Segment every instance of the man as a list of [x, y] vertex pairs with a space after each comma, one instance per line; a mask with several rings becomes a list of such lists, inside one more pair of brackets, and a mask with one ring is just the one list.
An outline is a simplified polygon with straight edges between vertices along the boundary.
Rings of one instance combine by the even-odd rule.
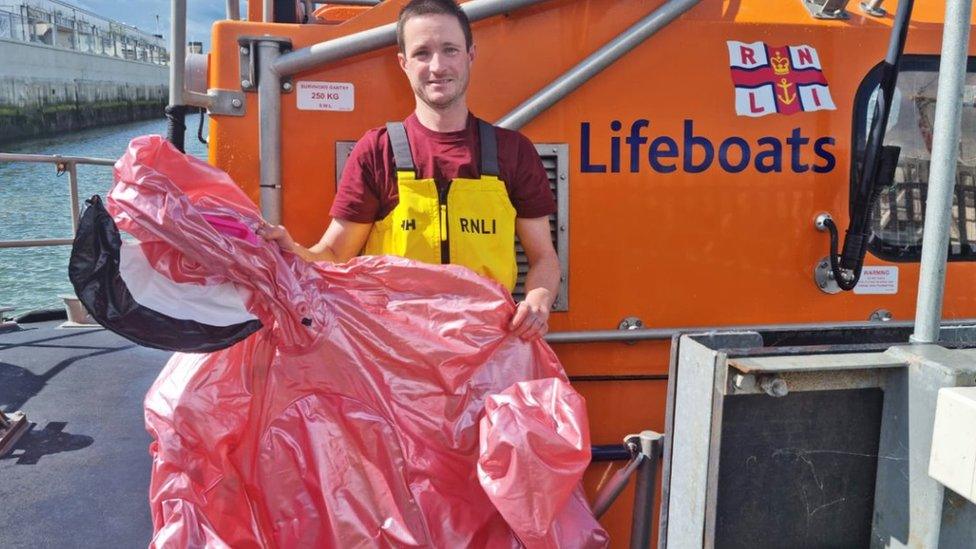
[[330, 214], [334, 219], [318, 243], [307, 249], [295, 243], [283, 226], [261, 228], [258, 234], [309, 261], [345, 262], [359, 253], [397, 255], [432, 263], [462, 264], [513, 289], [516, 275], [514, 238], [517, 233], [530, 264], [525, 283], [526, 297], [518, 306], [508, 328], [525, 340], [543, 336], [548, 330], [548, 315], [561, 278], [557, 257], [551, 242], [548, 219], [556, 207], [543, 166], [532, 144], [521, 134], [487, 125], [469, 113], [466, 98], [470, 67], [476, 56], [469, 21], [454, 0], [412, 0], [401, 11], [397, 27], [399, 63], [414, 90], [416, 109], [405, 121], [369, 131], [356, 145], [347, 161]]

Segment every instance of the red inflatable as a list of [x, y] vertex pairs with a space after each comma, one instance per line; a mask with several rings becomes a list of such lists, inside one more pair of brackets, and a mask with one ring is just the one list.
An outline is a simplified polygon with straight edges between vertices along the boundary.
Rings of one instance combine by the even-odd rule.
[[[225, 337], [228, 347], [206, 354], [176, 353], [145, 397], [146, 426], [152, 435], [153, 470], [150, 491], [155, 547], [603, 547], [608, 537], [592, 516], [579, 483], [591, 452], [584, 401], [571, 387], [553, 352], [543, 341], [525, 342], [506, 331], [515, 303], [504, 288], [461, 267], [428, 265], [398, 258], [363, 256], [344, 265], [308, 264], [251, 235], [261, 218], [256, 208], [225, 174], [177, 151], [158, 136], [135, 139], [116, 167], [116, 181], [106, 205], [117, 227], [139, 240], [110, 255], [128, 272], [96, 285], [87, 302], [97, 315], [100, 302], [114, 313], [120, 332], [151, 343], [155, 332], [167, 332], [168, 346], [178, 348], [180, 323], [196, 338]], [[184, 290], [199, 297], [165, 302], [154, 295]], [[136, 264], [134, 246], [155, 274], [125, 265]], [[211, 305], [201, 289], [228, 296]], [[115, 297], [104, 297], [110, 285], [128, 285]], [[157, 286], [143, 280], [157, 275], [166, 280]], [[159, 329], [163, 318], [175, 328]]]

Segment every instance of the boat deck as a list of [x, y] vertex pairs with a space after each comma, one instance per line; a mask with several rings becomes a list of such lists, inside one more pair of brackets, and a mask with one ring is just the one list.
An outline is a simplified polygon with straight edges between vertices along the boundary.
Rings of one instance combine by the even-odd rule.
[[151, 461], [148, 452], [150, 438], [143, 426], [142, 399], [171, 353], [140, 347], [104, 329], [58, 328], [61, 320], [34, 324], [22, 324], [20, 330], [0, 333], [0, 409], [9, 412], [22, 410], [31, 424], [10, 452], [0, 458], [0, 547], [146, 547], [152, 534], [147, 496]]

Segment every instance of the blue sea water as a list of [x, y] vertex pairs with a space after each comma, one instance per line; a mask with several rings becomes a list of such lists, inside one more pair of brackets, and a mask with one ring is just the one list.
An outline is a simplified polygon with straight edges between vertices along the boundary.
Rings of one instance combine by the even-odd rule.
[[[53, 164], [0, 163], [0, 240], [56, 238], [71, 238], [71, 227], [68, 174], [58, 177]], [[13, 315], [36, 309], [62, 307], [59, 295], [73, 292], [67, 277], [67, 267], [70, 245], [26, 248], [0, 248], [0, 305], [17, 307]], [[60, 136], [26, 141], [0, 146], [0, 152], [36, 154], [55, 154], [116, 159], [121, 156], [130, 140], [143, 134], [166, 134], [166, 120], [159, 119], [80, 131]], [[79, 165], [78, 170], [80, 202], [95, 194], [105, 195], [112, 185], [112, 168], [108, 166], [93, 166]], [[203, 159], [207, 156], [206, 146], [197, 140], [196, 133], [199, 115], [189, 115], [187, 121], [186, 149], [189, 153]]]

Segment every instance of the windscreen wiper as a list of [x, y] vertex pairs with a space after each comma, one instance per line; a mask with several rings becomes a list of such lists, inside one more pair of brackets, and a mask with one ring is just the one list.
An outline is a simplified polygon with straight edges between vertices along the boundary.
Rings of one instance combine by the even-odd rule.
[[880, 80], [870, 108], [872, 113], [871, 124], [859, 172], [851, 193], [849, 206], [850, 222], [846, 232], [842, 252], [838, 255], [838, 229], [829, 215], [818, 219], [818, 223], [830, 231], [830, 266], [835, 281], [842, 290], [849, 291], [855, 287], [860, 277], [871, 231], [870, 224], [871, 212], [881, 190], [892, 185], [901, 147], [883, 145], [899, 71], [898, 67], [903, 53], [914, 0], [902, 0], [898, 5], [891, 33], [887, 55], [881, 66]]

